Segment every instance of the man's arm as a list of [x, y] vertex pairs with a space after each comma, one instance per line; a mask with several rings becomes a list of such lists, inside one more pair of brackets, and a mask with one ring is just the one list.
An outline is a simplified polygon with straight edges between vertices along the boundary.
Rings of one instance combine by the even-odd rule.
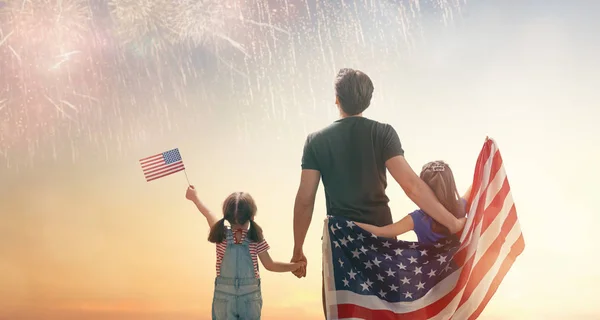
[[301, 174], [301, 179], [299, 188], [296, 196], [294, 208], [293, 230], [294, 234], [294, 244], [293, 259], [306, 259], [303, 253], [303, 246], [307, 232], [311, 222], [314, 206], [316, 194], [320, 179], [320, 173], [318, 170], [304, 169]]
[[462, 198], [467, 201], [468, 201], [471, 195], [472, 187], [472, 185], [470, 185], [465, 193]]
[[455, 217], [440, 203], [435, 195], [428, 185], [422, 181], [416, 173], [412, 169], [404, 157], [405, 156], [395, 156], [386, 161], [386, 166], [393, 177], [399, 184], [409, 198], [418, 206], [436, 221], [448, 228], [451, 233], [458, 233], [464, 224], [464, 221], [460, 221]]

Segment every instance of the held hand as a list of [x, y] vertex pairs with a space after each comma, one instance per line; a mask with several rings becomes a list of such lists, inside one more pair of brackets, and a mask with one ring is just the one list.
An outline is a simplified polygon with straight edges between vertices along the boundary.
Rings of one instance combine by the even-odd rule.
[[298, 262], [302, 264], [299, 268], [294, 271], [293, 272], [294, 275], [299, 278], [304, 277], [306, 276], [307, 262], [307, 260], [301, 248], [298, 250], [294, 250], [294, 253], [291, 262], [294, 263]]
[[292, 272], [294, 273], [297, 272], [301, 272], [304, 267], [305, 269], [306, 265], [306, 261], [300, 261], [293, 263], [293, 264], [295, 268]]
[[457, 224], [456, 224], [454, 229], [449, 231], [452, 233], [450, 234], [456, 234], [462, 231], [465, 226], [467, 218], [465, 217], [461, 218], [459, 218]]
[[197, 192], [194, 186], [190, 185], [187, 189], [186, 194], [186, 199], [195, 202], [198, 198]]

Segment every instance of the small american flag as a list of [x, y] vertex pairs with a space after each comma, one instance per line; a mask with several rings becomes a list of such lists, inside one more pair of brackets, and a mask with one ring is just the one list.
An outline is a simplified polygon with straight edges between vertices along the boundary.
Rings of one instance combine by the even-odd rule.
[[391, 239], [379, 238], [360, 228], [351, 221], [331, 216], [326, 219], [323, 235], [323, 264], [327, 312], [327, 319], [458, 319], [474, 319], [478, 317], [493, 295], [515, 260], [524, 250], [524, 242], [501, 156], [494, 141], [488, 138], [483, 147], [476, 166], [471, 197], [467, 199], [468, 219], [460, 238], [451, 237], [434, 244], [423, 244]]
[[158, 154], [139, 160], [147, 182], [158, 179], [165, 176], [184, 170], [185, 168], [180, 154], [178, 148], [177, 148]]

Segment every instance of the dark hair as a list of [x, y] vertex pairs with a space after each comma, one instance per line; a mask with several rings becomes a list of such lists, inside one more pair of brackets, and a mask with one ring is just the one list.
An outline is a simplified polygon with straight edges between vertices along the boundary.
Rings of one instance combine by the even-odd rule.
[[[465, 216], [466, 212], [465, 208], [458, 193], [456, 185], [452, 171], [448, 165], [443, 161], [438, 160], [430, 162], [424, 165], [420, 174], [420, 178], [430, 187], [442, 205], [457, 218], [461, 218]], [[446, 235], [450, 235], [449, 230], [438, 222], [434, 220], [432, 222], [432, 231]]]
[[210, 231], [208, 238], [209, 242], [214, 243], [220, 243], [226, 239], [226, 231], [224, 223], [226, 219], [231, 225], [242, 225], [249, 221], [250, 225], [247, 236], [250, 241], [257, 242], [264, 240], [262, 229], [257, 223], [252, 220], [256, 213], [257, 207], [254, 200], [250, 194], [242, 192], [235, 192], [228, 196], [223, 203], [223, 218], [213, 225]]
[[338, 73], [334, 84], [336, 97], [337, 97], [341, 108], [347, 115], [351, 116], [356, 115], [361, 113], [369, 107], [374, 89], [373, 83], [372, 82], [368, 75], [360, 71], [349, 68], [343, 68]]

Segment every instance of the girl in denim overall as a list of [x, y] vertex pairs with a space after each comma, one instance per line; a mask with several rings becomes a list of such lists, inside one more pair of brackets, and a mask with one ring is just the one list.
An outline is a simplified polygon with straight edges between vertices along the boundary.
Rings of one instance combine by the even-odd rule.
[[[236, 192], [227, 197], [223, 205], [223, 218], [218, 220], [216, 216], [209, 211], [199, 199], [194, 187], [190, 186], [186, 193], [186, 198], [194, 202], [199, 210], [206, 218], [211, 229], [208, 240], [216, 245], [217, 256], [216, 263], [217, 274], [212, 307], [212, 320], [231, 320], [235, 319], [252, 320], [257, 320], [261, 319], [262, 299], [257, 256], [266, 269], [275, 272], [291, 272], [305, 266], [305, 262], [291, 263], [274, 262], [268, 252], [269, 247], [262, 234], [262, 230], [254, 220], [257, 208], [253, 199], [248, 193]], [[229, 223], [230, 227], [225, 226], [225, 220]]]

